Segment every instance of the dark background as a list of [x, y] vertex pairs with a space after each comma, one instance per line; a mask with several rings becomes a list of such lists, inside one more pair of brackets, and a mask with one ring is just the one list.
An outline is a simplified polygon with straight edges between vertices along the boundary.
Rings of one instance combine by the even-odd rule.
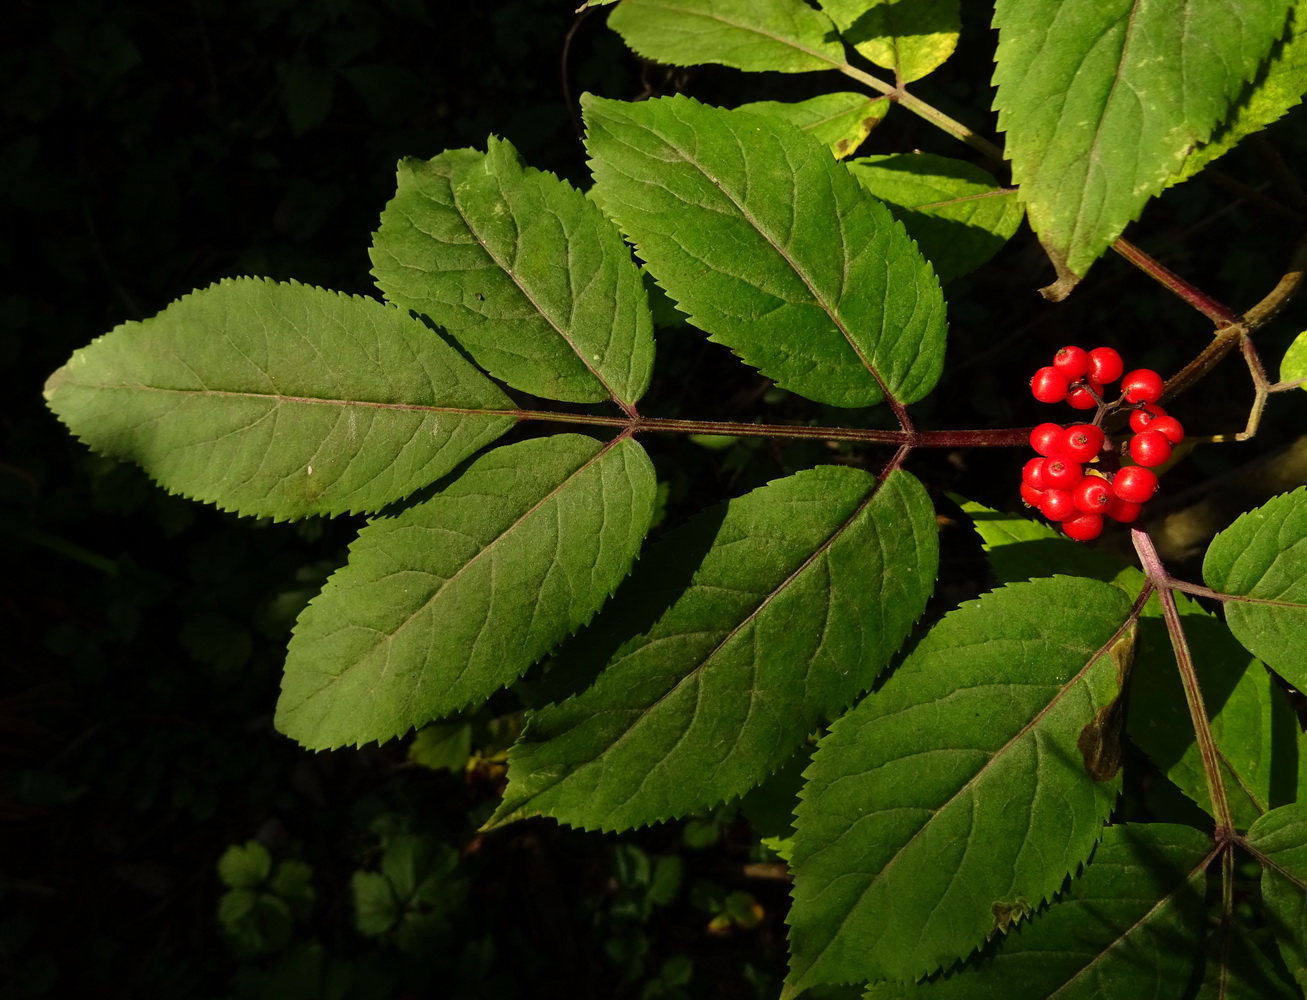
[[[0, 45], [0, 552], [7, 584], [0, 596], [0, 748], [6, 768], [0, 798], [0, 997], [261, 997], [774, 996], [783, 975], [785, 883], [735, 807], [617, 839], [533, 821], [481, 838], [474, 833], [497, 801], [514, 704], [506, 695], [507, 732], [474, 718], [471, 743], [489, 759], [463, 773], [420, 766], [402, 741], [378, 748], [309, 755], [271, 729], [281, 658], [294, 616], [342, 559], [359, 519], [285, 525], [239, 519], [166, 494], [135, 469], [90, 456], [41, 405], [41, 384], [73, 351], [124, 320], [148, 318], [178, 296], [228, 275], [258, 274], [369, 294], [369, 237], [393, 188], [395, 160], [507, 137], [530, 163], [584, 185], [585, 159], [570, 109], [582, 90], [624, 100], [681, 90], [715, 103], [807, 96], [842, 87], [827, 74], [794, 77], [652, 67], [631, 56], [596, 13], [578, 20], [561, 0], [437, 4], [416, 0], [187, 0], [172, 4], [12, 3]], [[1025, 229], [984, 273], [950, 285], [950, 369], [941, 390], [913, 411], [920, 427], [1020, 427], [1044, 418], [1023, 391], [1030, 372], [1063, 343], [1112, 344], [1167, 374], [1199, 350], [1210, 327], [1110, 254], [1068, 304], [1048, 306], [1034, 292], [1052, 273]], [[1302, 219], [1243, 203], [1218, 180], [1187, 184], [1148, 212], [1134, 238], [1219, 298], [1244, 309], [1274, 284]], [[689, 330], [660, 333], [660, 363], [645, 412], [711, 418], [873, 423], [884, 415], [840, 413], [785, 395]], [[878, 454], [752, 441], [718, 452], [680, 440], [648, 442], [668, 494], [667, 521], [818, 460], [874, 464]], [[243, 942], [223, 933], [217, 860], [230, 845], [253, 841], [312, 872], [313, 899]], [[411, 932], [364, 933], [351, 905], [351, 876], [376, 869], [402, 838], [458, 860], [410, 904]], [[938, 496], [946, 488], [1012, 510], [1022, 454], [914, 454], [912, 467]], [[989, 82], [993, 38], [980, 22], [945, 71], [913, 89], [991, 135]], [[1202, 452], [1174, 475], [1175, 511], [1293, 439], [1297, 400], [1273, 410], [1256, 449]], [[940, 496], [945, 558], [934, 615], [989, 586], [974, 540]], [[1200, 408], [1176, 409], [1197, 434], [1241, 428], [1250, 393], [1237, 363], [1218, 372]], [[873, 135], [870, 151], [968, 151], [900, 112]], [[1241, 150], [1220, 164], [1234, 185], [1275, 184], [1267, 156]], [[1303, 317], [1299, 309], [1266, 335], [1271, 370]], [[1302, 151], [1301, 127], [1289, 120], [1270, 134], [1291, 158]]]

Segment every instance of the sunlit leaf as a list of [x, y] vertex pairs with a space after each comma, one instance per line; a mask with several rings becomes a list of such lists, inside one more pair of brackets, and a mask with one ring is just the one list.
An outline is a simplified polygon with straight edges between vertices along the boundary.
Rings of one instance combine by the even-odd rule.
[[740, 110], [777, 117], [790, 122], [829, 146], [835, 157], [839, 160], [855, 151], [884, 117], [889, 107], [889, 101], [885, 98], [850, 92], [837, 92], [794, 103], [775, 101], [763, 101], [740, 105]]
[[894, 71], [899, 81], [904, 83], [919, 79], [943, 64], [956, 48], [961, 28], [960, 0], [820, 0], [820, 6], [832, 18], [844, 39], [874, 64]]

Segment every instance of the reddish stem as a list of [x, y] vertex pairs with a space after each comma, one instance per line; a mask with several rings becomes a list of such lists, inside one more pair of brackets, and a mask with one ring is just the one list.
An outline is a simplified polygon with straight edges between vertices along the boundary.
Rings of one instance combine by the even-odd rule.
[[1219, 328], [1239, 323], [1243, 320], [1239, 314], [1211, 297], [1180, 277], [1124, 238], [1120, 238], [1111, 246], [1115, 251], [1180, 298], [1212, 320]]

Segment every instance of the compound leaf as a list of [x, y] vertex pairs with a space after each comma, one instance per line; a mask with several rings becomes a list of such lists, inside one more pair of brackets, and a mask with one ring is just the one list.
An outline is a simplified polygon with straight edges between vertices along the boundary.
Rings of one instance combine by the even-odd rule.
[[907, 473], [893, 472], [883, 482], [850, 467], [820, 467], [777, 481], [713, 509], [668, 536], [646, 556], [612, 610], [620, 620], [654, 602], [657, 616], [645, 633], [620, 645], [593, 687], [568, 700], [531, 713], [524, 734], [509, 756], [509, 784], [492, 824], [541, 813], [584, 828], [624, 829], [712, 806], [759, 783], [786, 760], [826, 713], [837, 711], [868, 687], [908, 633], [932, 592], [938, 557], [935, 516], [922, 485]]
[[797, 811], [790, 941], [790, 993], [820, 983], [917, 978], [963, 957], [1005, 926], [1014, 909], [1035, 908], [1057, 891], [1066, 875], [1089, 856], [1120, 789], [1119, 772], [1101, 769], [1103, 724], [1119, 707], [1123, 667], [1111, 650], [1132, 603], [1115, 587], [1083, 578], [1057, 577], [1010, 585], [960, 607], [937, 623], [885, 685], [836, 722], [818, 746]]
[[609, 15], [608, 26], [622, 37], [628, 46], [646, 58], [669, 65], [682, 66], [715, 63], [751, 71], [805, 72], [831, 69], [845, 64], [845, 55], [830, 18], [799, 0], [625, 0]]
[[490, 451], [432, 497], [393, 517], [374, 519], [351, 546], [349, 560], [301, 614], [290, 643], [276, 722], [281, 731], [314, 749], [385, 739], [485, 698], [522, 674], [534, 661], [591, 618], [628, 571], [650, 522], [657, 483], [644, 449], [627, 437], [606, 444], [584, 436], [567, 434], [529, 440]]
[[918, 249], [931, 263], [943, 284], [987, 262], [1014, 234], [1024, 214], [1015, 189], [1002, 189], [984, 169], [960, 160], [924, 153], [861, 157], [849, 163], [849, 168], [862, 186], [887, 205], [918, 245]]
[[485, 155], [471, 149], [448, 151], [428, 161], [406, 159], [399, 164], [397, 193], [385, 209], [371, 252], [377, 284], [391, 301], [426, 316], [446, 328], [483, 368], [513, 387], [546, 398], [575, 402], [615, 401], [629, 407], [646, 389], [653, 361], [652, 322], [640, 274], [622, 237], [589, 199], [555, 176], [523, 166], [511, 144], [491, 137]]
[[53, 412], [94, 451], [137, 463], [167, 490], [243, 514], [284, 518], [375, 510], [442, 476], [515, 423], [512, 402], [435, 333], [401, 311], [377, 302], [296, 284], [243, 277], [227, 280], [179, 299], [150, 320], [123, 324], [78, 352], [48, 380], [44, 394]]
[[1253, 80], [1285, 27], [1289, 0], [1105, 0], [1089, 3], [1049, 3], [1044, 0], [997, 0], [993, 22], [1000, 32], [995, 77], [1000, 128], [1007, 132], [1006, 151], [1032, 226], [1058, 269], [1059, 283], [1046, 294], [1062, 298], [1152, 197], [1163, 190], [1195, 145], [1209, 141], [1249, 81]]
[[888, 210], [864, 191], [826, 148], [788, 123], [760, 115], [709, 107], [682, 96], [631, 104], [585, 96], [582, 101], [588, 128], [587, 140], [600, 203], [632, 239], [658, 281], [696, 325], [784, 387], [821, 402], [844, 407], [868, 406], [887, 397], [906, 404], [923, 398], [935, 384], [941, 370], [945, 331], [944, 305], [934, 273]]
[[1262, 864], [1262, 898], [1284, 962], [1300, 986], [1307, 990], [1307, 803], [1299, 802], [1271, 811], [1254, 823], [1247, 833], [1247, 845]]
[[959, 0], [912, 0], [906, 3], [895, 0], [820, 0], [821, 7], [832, 18], [844, 39], [874, 64], [894, 71], [900, 83], [910, 82], [925, 76], [947, 60], [956, 47], [961, 27]]
[[1202, 573], [1209, 587], [1233, 596], [1224, 602], [1225, 623], [1244, 646], [1297, 688], [1307, 688], [1307, 579], [1307, 488], [1299, 488], [1239, 517], [1229, 528], [1217, 535], [1207, 550]]
[[1167, 824], [1109, 826], [1082, 876], [1072, 882], [1065, 896], [1008, 933], [991, 956], [965, 965], [946, 976], [916, 985], [876, 984], [866, 994], [867, 1000], [962, 1000], [1099, 1000], [1106, 997], [1129, 997], [1133, 1000], [1163, 1000], [1185, 996], [1204, 933], [1203, 903], [1206, 861], [1212, 846], [1209, 837], [1191, 827]]
[[837, 92], [794, 103], [775, 101], [762, 101], [741, 105], [738, 110], [773, 116], [788, 121], [827, 145], [837, 160], [854, 152], [886, 114], [890, 103], [885, 97], [872, 98], [856, 92]]

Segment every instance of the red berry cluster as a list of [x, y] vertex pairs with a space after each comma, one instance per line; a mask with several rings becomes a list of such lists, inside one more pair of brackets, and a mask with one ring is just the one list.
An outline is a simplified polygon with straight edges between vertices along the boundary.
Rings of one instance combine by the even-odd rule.
[[[1163, 380], [1154, 370], [1139, 369], [1122, 376], [1124, 365], [1118, 352], [1106, 346], [1087, 351], [1070, 345], [1057, 352], [1051, 365], [1039, 369], [1031, 380], [1032, 393], [1039, 401], [1050, 404], [1065, 401], [1077, 409], [1097, 409], [1094, 421], [1066, 426], [1050, 422], [1038, 425], [1031, 433], [1030, 443], [1040, 457], [1029, 460], [1024, 467], [1021, 490], [1023, 500], [1060, 526], [1069, 537], [1086, 542], [1101, 534], [1104, 516], [1123, 523], [1133, 522], [1157, 487], [1157, 476], [1151, 469], [1166, 462], [1185, 435], [1181, 423], [1156, 404], [1163, 392]], [[1086, 466], [1098, 463], [1100, 455], [1113, 455], [1113, 447], [1100, 425], [1107, 414], [1121, 408], [1131, 409], [1130, 425], [1134, 433], [1127, 448], [1134, 463], [1109, 474]], [[1111, 404], [1104, 401], [1103, 388], [1121, 378], [1121, 396]]]

